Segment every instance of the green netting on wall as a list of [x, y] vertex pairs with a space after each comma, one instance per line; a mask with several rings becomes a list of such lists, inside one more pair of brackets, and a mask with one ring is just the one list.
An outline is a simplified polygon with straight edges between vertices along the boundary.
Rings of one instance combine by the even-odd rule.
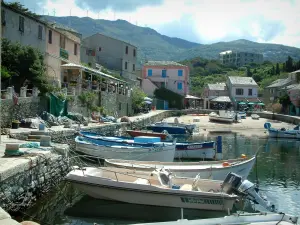
[[60, 116], [67, 116], [68, 113], [67, 108], [67, 100], [62, 100], [58, 98], [58, 97], [51, 93], [50, 96], [50, 113], [55, 116], [57, 117]]

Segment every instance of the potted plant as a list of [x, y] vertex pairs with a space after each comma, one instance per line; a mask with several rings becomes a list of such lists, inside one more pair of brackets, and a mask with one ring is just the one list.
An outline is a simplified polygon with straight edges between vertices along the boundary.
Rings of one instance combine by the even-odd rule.
[[18, 129], [19, 127], [20, 121], [18, 120], [13, 120], [12, 123], [12, 129]]

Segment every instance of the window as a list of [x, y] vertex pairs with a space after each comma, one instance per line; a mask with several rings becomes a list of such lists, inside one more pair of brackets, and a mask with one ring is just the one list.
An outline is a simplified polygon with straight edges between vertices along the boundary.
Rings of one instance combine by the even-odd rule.
[[125, 68], [127, 71], [128, 64], [129, 63], [125, 62]]
[[237, 88], [236, 91], [236, 95], [243, 95], [243, 89]]
[[62, 35], [60, 35], [60, 47], [64, 49], [65, 49], [65, 37]]
[[99, 47], [99, 51], [103, 50], [101, 49], [103, 48]]
[[133, 64], [133, 71], [135, 71], [135, 64]]
[[165, 78], [166, 78], [166, 70], [162, 70], [162, 77]]
[[177, 84], [177, 88], [178, 90], [182, 90], [182, 82], [178, 82]]
[[20, 16], [19, 17], [19, 31], [24, 32], [24, 17]]
[[252, 89], [248, 89], [248, 96], [252, 96]]
[[136, 49], [133, 49], [133, 56], [136, 57]]
[[38, 39], [41, 39], [42, 41], [42, 36], [43, 28], [40, 24], [38, 27]]
[[125, 53], [128, 54], [128, 46], [126, 46], [126, 48]]
[[74, 55], [77, 55], [77, 45], [78, 44], [74, 43]]
[[152, 69], [148, 69], [148, 76], [152, 76]]
[[183, 76], [183, 70], [178, 70], [178, 76]]
[[1, 17], [2, 25], [5, 26], [6, 24], [6, 11], [2, 9], [1, 12]]
[[51, 44], [52, 44], [52, 30], [49, 30], [48, 35], [48, 43]]

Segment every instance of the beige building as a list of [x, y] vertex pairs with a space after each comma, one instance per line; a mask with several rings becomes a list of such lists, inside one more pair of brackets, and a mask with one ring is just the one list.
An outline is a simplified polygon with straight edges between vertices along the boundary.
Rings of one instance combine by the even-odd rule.
[[82, 40], [81, 51], [81, 61], [87, 64], [93, 68], [101, 67], [102, 66], [119, 74], [126, 79], [129, 83], [133, 84], [137, 83], [136, 73], [137, 57], [137, 47], [133, 45], [123, 41], [97, 33]]
[[263, 55], [261, 54], [247, 52], [239, 51], [235, 51], [229, 50], [227, 51], [226, 51], [219, 53], [219, 58], [222, 64], [227, 65], [234, 65], [238, 67], [244, 66], [244, 65], [252, 63], [256, 63], [259, 64], [263, 62]]

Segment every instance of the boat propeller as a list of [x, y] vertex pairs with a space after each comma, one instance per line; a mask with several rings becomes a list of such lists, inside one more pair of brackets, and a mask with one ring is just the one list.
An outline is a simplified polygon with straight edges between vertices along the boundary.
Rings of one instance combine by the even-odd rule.
[[223, 190], [228, 194], [235, 194], [239, 196], [243, 196], [247, 198], [253, 202], [253, 203], [261, 205], [263, 207], [268, 210], [272, 212], [276, 212], [275, 206], [268, 201], [267, 198], [260, 193], [258, 188], [251, 182], [247, 180], [242, 181], [242, 177], [234, 173], [230, 172], [225, 179], [222, 185]]

